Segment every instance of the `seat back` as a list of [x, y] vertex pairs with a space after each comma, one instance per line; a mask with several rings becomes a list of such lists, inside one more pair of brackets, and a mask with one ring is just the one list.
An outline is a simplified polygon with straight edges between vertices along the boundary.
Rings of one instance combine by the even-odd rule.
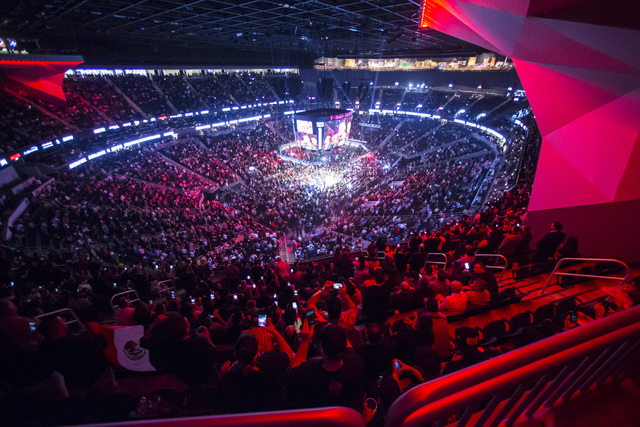
[[548, 319], [553, 319], [555, 312], [555, 307], [551, 304], [547, 304], [537, 308], [534, 312], [533, 317], [533, 323], [538, 325], [542, 323], [543, 320]]
[[485, 341], [491, 338], [501, 338], [506, 334], [507, 330], [507, 326], [505, 320], [495, 320], [485, 325], [482, 329], [483, 341]]
[[523, 313], [519, 313], [513, 316], [509, 321], [509, 331], [514, 332], [517, 330], [531, 325], [532, 319], [531, 315], [527, 312]]

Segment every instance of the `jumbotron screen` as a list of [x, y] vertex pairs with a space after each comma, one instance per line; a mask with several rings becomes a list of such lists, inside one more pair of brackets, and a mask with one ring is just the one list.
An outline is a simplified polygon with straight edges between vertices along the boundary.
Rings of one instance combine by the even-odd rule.
[[311, 150], [330, 150], [345, 144], [348, 140], [350, 135], [352, 115], [350, 111], [337, 109], [320, 109], [318, 110], [311, 110], [296, 114], [295, 118], [296, 136], [297, 143], [301, 148]]

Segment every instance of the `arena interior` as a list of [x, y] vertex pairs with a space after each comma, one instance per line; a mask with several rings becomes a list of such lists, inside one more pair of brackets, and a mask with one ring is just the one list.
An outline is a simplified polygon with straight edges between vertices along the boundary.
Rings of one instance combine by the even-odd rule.
[[640, 297], [640, 77], [638, 7], [623, 1], [579, 0], [560, 1], [399, 0], [229, 1], [143, 0], [10, 2], [0, 5], [0, 205], [0, 424], [10, 426], [110, 425], [223, 426], [408, 426], [437, 425], [636, 426], [639, 415]]

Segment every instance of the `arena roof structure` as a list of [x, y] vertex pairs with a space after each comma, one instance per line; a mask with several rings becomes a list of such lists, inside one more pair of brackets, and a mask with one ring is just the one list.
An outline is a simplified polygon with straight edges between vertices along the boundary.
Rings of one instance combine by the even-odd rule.
[[322, 56], [396, 57], [401, 56], [421, 57], [444, 55], [472, 56], [487, 50], [432, 29], [420, 29], [420, 0], [315, 0], [307, 1], [285, 0], [138, 0], [46, 0], [31, 2], [8, 0], [0, 4], [0, 36], [15, 38], [32, 53], [81, 54], [90, 62], [99, 63], [131, 62], [131, 57], [148, 63], [166, 55], [165, 61], [231, 64], [270, 64], [287, 59], [290, 66]]

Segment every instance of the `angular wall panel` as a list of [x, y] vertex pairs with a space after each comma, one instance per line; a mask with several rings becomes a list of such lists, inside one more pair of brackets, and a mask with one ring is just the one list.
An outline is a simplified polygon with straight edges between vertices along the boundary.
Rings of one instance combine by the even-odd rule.
[[[555, 209], [570, 206], [605, 203], [612, 200], [590, 181], [558, 152], [556, 148], [545, 139], [543, 139], [539, 163], [529, 206], [529, 211], [545, 209]], [[545, 164], [545, 168], [540, 168], [540, 164]]]
[[[526, 0], [527, 8], [522, 1], [498, 0], [425, 0], [424, 10], [446, 18], [432, 21], [426, 12], [421, 18], [425, 24], [443, 32], [476, 43], [478, 39], [488, 42], [480, 45], [512, 57], [542, 134], [543, 142], [530, 204], [528, 222], [538, 218], [550, 219], [545, 211], [566, 219], [566, 212], [579, 212], [588, 216], [581, 219], [580, 233], [593, 233], [599, 225], [589, 219], [589, 205], [600, 213], [609, 211], [607, 204], [623, 201], [640, 200], [640, 22], [640, 2], [613, 0]], [[625, 224], [613, 224], [608, 229], [612, 240], [627, 246], [632, 240], [624, 238]], [[635, 250], [619, 250], [614, 253], [634, 254], [633, 261], [640, 261], [640, 243], [634, 240]], [[601, 253], [601, 249], [591, 246], [584, 253]], [[618, 205], [637, 210], [638, 203]], [[477, 31], [477, 36], [466, 38], [469, 29]], [[585, 235], [586, 242], [598, 241]], [[462, 26], [465, 32], [455, 31]]]
[[77, 66], [83, 62], [83, 58], [79, 56], [35, 55], [0, 54], [0, 72], [7, 78], [15, 81], [30, 88], [35, 91], [66, 101], [64, 93], [62, 89], [62, 82], [66, 71]]

